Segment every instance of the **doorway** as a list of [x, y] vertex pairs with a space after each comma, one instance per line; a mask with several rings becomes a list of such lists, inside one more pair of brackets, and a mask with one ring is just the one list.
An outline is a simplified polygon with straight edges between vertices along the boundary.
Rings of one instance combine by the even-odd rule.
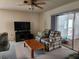
[[75, 16], [74, 29], [74, 50], [78, 51], [79, 53], [79, 12], [77, 12], [76, 11]]
[[62, 40], [62, 44], [67, 47], [79, 52], [79, 12], [71, 12], [67, 13], [56, 15], [51, 18], [51, 29], [53, 29], [55, 31], [60, 31], [61, 32]]
[[63, 45], [69, 48], [73, 49], [73, 20], [74, 14], [72, 13], [68, 13], [70, 14], [65, 14], [57, 16], [57, 21], [56, 24], [57, 24], [56, 28], [57, 26], [56, 30], [61, 32], [61, 35], [63, 39], [62, 40]]
[[56, 31], [60, 31], [61, 32], [62, 40], [62, 44], [67, 47], [77, 51], [79, 51], [79, 12], [72, 12], [74, 13], [70, 12], [72, 13], [67, 13], [60, 15], [55, 16], [55, 20], [53, 16], [53, 18], [55, 21], [54, 20], [55, 24], [53, 23], [52, 23], [53, 21], [52, 19], [52, 22], [51, 23], [53, 28], [53, 24], [54, 24], [54, 28]]

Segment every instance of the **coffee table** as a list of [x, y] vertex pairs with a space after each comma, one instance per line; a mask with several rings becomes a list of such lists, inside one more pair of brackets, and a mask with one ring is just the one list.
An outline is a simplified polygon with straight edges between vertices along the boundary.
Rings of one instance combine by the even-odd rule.
[[31, 40], [25, 40], [24, 42], [24, 46], [29, 47], [27, 48], [31, 48], [31, 57], [34, 58], [34, 51], [35, 51], [39, 49], [43, 49], [44, 51], [45, 47], [45, 46], [39, 42], [34, 39], [29, 39]]

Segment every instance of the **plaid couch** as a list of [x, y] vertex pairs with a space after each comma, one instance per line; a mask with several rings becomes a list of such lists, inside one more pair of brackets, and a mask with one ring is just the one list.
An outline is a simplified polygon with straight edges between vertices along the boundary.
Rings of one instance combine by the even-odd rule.
[[48, 38], [41, 38], [40, 41], [42, 43], [45, 45], [45, 49], [48, 51], [53, 50], [51, 49], [55, 49], [61, 47], [61, 41], [62, 37], [61, 39], [61, 33], [58, 31], [53, 31], [55, 32], [52, 31], [51, 30]]

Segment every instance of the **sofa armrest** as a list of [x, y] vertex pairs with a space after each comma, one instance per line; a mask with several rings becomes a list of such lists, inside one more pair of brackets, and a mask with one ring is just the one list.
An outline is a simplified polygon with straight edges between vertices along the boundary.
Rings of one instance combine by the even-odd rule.
[[35, 40], [39, 41], [40, 43], [41, 37], [39, 36], [35, 36]]

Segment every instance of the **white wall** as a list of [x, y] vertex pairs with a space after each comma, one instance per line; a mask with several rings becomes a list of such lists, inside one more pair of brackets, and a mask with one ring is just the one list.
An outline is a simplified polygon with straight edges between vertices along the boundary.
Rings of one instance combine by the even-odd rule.
[[14, 29], [14, 21], [25, 21], [29, 22], [30, 20], [32, 27], [31, 25], [32, 33], [36, 34], [35, 33], [39, 31], [39, 14], [35, 13], [31, 14], [33, 13], [22, 12], [20, 11], [16, 11], [4, 10], [0, 10], [0, 33], [4, 32], [8, 32], [9, 34], [9, 40], [14, 40], [15, 39], [15, 35], [13, 34], [15, 34]]
[[40, 14], [40, 19], [41, 17], [40, 22], [41, 23], [40, 28], [41, 28], [40, 31], [44, 31], [43, 30], [48, 28], [49, 30], [51, 27], [51, 15], [52, 15], [63, 12], [70, 11], [75, 9], [79, 9], [79, 1], [75, 1], [77, 2], [70, 3], [57, 8], [44, 12], [45, 13]]

